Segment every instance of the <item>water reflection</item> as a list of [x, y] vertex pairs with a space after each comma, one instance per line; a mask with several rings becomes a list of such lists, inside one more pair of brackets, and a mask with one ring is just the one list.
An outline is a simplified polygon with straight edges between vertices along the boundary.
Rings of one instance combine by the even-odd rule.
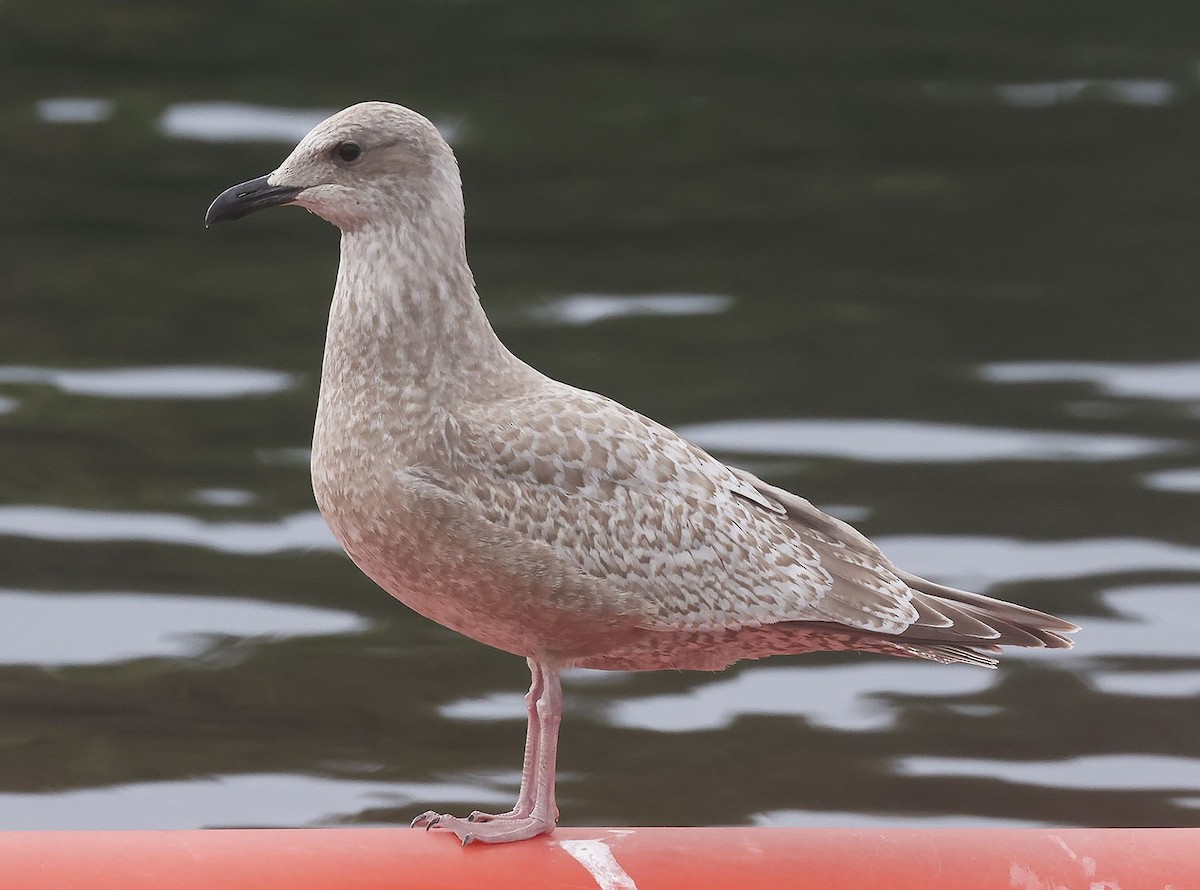
[[35, 384], [52, 386], [67, 394], [109, 398], [136, 399], [216, 399], [266, 395], [284, 391], [293, 384], [293, 376], [283, 372], [252, 368], [218, 367], [186, 367], [174, 366], [85, 370], [21, 366], [0, 366], [0, 384]]
[[1033, 580], [1069, 579], [1140, 572], [1200, 571], [1200, 548], [1149, 539], [1119, 538], [1054, 542], [1012, 539], [924, 535], [879, 538], [877, 542], [894, 562], [918, 574], [943, 579], [956, 586], [978, 589], [994, 584]]
[[[1200, 647], [1196, 644], [1200, 636], [1200, 581], [1189, 584], [1142, 585], [1117, 588], [1103, 592], [1102, 603], [1117, 617], [1109, 618], [1092, 617], [1087, 620], [1089, 634], [1078, 642], [1079, 654], [1090, 657], [1141, 656], [1195, 658], [1200, 673]], [[1102, 682], [1103, 674], [1097, 674], [1097, 682]]]
[[208, 488], [195, 490], [192, 494], [192, 498], [196, 503], [209, 506], [228, 507], [232, 508], [249, 506], [257, 500], [258, 496], [253, 492], [239, 489], [225, 488]]
[[814, 725], [845, 731], [883, 731], [894, 725], [900, 712], [883, 696], [956, 697], [983, 693], [996, 681], [994, 672], [955, 665], [940, 671], [918, 663], [873, 661], [863, 663], [828, 666], [750, 667], [680, 695], [653, 696], [620, 702], [606, 716], [614, 725], [648, 729], [660, 732], [690, 732], [728, 727], [739, 718], [751, 715], [789, 715], [802, 717]]
[[114, 104], [110, 99], [75, 97], [59, 97], [40, 100], [36, 104], [36, 112], [39, 118], [47, 123], [56, 124], [88, 124], [104, 122], [112, 115]]
[[305, 606], [211, 597], [152, 594], [82, 593], [0, 591], [0, 664], [81, 665], [159, 657], [176, 658], [199, 655], [213, 637], [249, 639], [356, 633], [366, 629], [368, 623], [358, 615]]
[[139, 541], [196, 546], [229, 553], [266, 554], [289, 550], [340, 550], [317, 510], [265, 522], [234, 521], [214, 522], [180, 514], [87, 510], [41, 505], [0, 506], [0, 533], [20, 538], [36, 538], [52, 541]]
[[[220, 775], [182, 781], [136, 783], [112, 787], [82, 789], [45, 794], [0, 793], [0, 830], [160, 830], [232, 827], [284, 827], [330, 825], [358, 816], [363, 810], [414, 808], [424, 800], [437, 799], [467, 805], [508, 806], [512, 793], [508, 788], [493, 789], [479, 783], [434, 782], [424, 783], [384, 782], [305, 775], [259, 773], [246, 775]], [[361, 827], [373, 824], [354, 819]]]
[[766, 827], [841, 828], [873, 828], [878, 829], [901, 828], [911, 828], [918, 824], [923, 828], [996, 828], [1001, 829], [1043, 827], [1049, 823], [1031, 820], [1007, 819], [965, 815], [934, 815], [917, 810], [895, 814], [826, 811], [776, 810], [755, 814], [751, 824]]
[[301, 139], [310, 129], [338, 109], [289, 109], [232, 102], [175, 103], [164, 110], [159, 120], [159, 128], [164, 135], [171, 138], [192, 139], [215, 142], [266, 141], [293, 144]]
[[719, 314], [731, 308], [734, 302], [731, 297], [703, 294], [661, 294], [629, 295], [575, 294], [548, 301], [527, 310], [526, 317], [539, 323], [584, 326], [609, 319], [644, 316], [686, 316]]
[[1168, 81], [1148, 79], [1132, 80], [1108, 80], [1080, 78], [1067, 81], [997, 85], [994, 89], [1000, 99], [1007, 104], [1022, 107], [1044, 107], [1086, 100], [1148, 106], [1162, 106], [1177, 100], [1178, 88]]
[[[291, 145], [303, 138], [312, 128], [338, 109], [286, 108], [227, 101], [173, 103], [163, 111], [158, 122], [159, 130], [168, 138], [189, 139], [210, 142], [275, 142]], [[437, 125], [444, 138], [453, 145], [461, 136], [463, 127], [462, 121], [438, 120]]]
[[[1109, 670], [1093, 673], [1089, 681], [1100, 691], [1112, 695], [1140, 696], [1158, 698], [1178, 698], [1193, 702], [1200, 698], [1200, 666], [1195, 669], [1176, 671], [1152, 669], [1137, 671], [1125, 671]], [[1196, 652], [1193, 646], [1182, 655], [1195, 657]], [[1142, 649], [1139, 654], [1143, 654], [1148, 650]]]
[[684, 426], [679, 432], [704, 448], [736, 454], [819, 455], [855, 460], [896, 463], [954, 462], [1016, 460], [1085, 461], [1122, 460], [1170, 451], [1177, 447], [1174, 443], [1137, 436], [1016, 430], [897, 420], [846, 419], [842, 420], [776, 419], [717, 422]]
[[1161, 490], [1188, 493], [1200, 492], [1200, 468], [1182, 468], [1171, 470], [1165, 470], [1149, 474], [1144, 477], [1144, 482], [1148, 487]]
[[896, 761], [896, 771], [904, 775], [919, 776], [952, 775], [958, 777], [993, 778], [1011, 782], [1060, 788], [1076, 788], [1086, 790], [1127, 790], [1148, 789], [1178, 792], [1200, 791], [1200, 758], [1160, 756], [1142, 754], [1113, 754], [1077, 758], [1061, 761], [1031, 762], [953, 758], [911, 757]]
[[1067, 382], [1078, 381], [1088, 383], [1107, 394], [1121, 397], [1189, 401], [1200, 400], [1200, 362], [1155, 363], [1151, 364], [1080, 362], [1016, 362], [987, 365], [981, 369], [982, 376], [989, 381], [1012, 383]]
[[1045, 108], [1083, 103], [1103, 103], [1149, 107], [1167, 106], [1180, 100], [1183, 89], [1171, 81], [1154, 78], [1090, 78], [1078, 77], [1064, 80], [984, 85], [938, 82], [925, 83], [922, 90], [926, 96], [937, 101], [959, 103], [998, 103], [1017, 108]]

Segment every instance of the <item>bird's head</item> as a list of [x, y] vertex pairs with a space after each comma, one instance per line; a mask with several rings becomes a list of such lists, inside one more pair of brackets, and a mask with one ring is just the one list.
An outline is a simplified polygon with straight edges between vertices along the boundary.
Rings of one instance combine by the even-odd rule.
[[424, 117], [404, 107], [386, 102], [363, 102], [336, 113], [312, 129], [274, 172], [229, 188], [215, 199], [205, 215], [205, 225], [237, 219], [262, 208], [287, 204], [301, 205], [347, 232], [376, 223], [420, 217], [440, 204], [461, 215], [461, 187], [453, 153], [434, 125]]

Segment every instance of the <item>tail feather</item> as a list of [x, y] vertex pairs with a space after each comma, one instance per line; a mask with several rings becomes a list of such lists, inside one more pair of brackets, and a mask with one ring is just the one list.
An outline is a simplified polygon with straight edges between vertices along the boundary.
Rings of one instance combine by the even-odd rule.
[[975, 624], [982, 623], [992, 628], [996, 633], [987, 643], [1023, 647], [1072, 648], [1073, 642], [1064, 635], [1077, 631], [1079, 626], [1040, 611], [935, 583], [903, 571], [897, 571], [897, 575], [914, 591], [914, 600], [926, 601], [932, 609], [952, 617], [954, 612], [966, 613], [974, 622], [966, 633], [958, 634], [957, 620], [954, 627], [926, 627], [918, 620], [901, 636], [972, 645]]
[[924, 659], [946, 664], [960, 663], [995, 668], [1003, 646], [1031, 648], [1072, 648], [1073, 642], [1064, 635], [1078, 630], [1077, 625], [1036, 610], [938, 584], [897, 569], [895, 574], [909, 587], [918, 619], [902, 632], [894, 635], [865, 631], [857, 632], [858, 643], [853, 647]]
[[[770, 485], [744, 471], [734, 469], [736, 476], [782, 508], [782, 519], [830, 574], [833, 584], [818, 603], [820, 614], [832, 629], [828, 633], [852, 634], [859, 648], [952, 663], [969, 663], [993, 667], [1001, 646], [1036, 648], [1070, 648], [1073, 642], [1065, 635], [1080, 630], [1076, 625], [1043, 612], [932, 582], [897, 568], [869, 539], [847, 524], [820, 511], [805, 499]], [[881, 619], [892, 623], [892, 632], [879, 631]]]
[[942, 645], [913, 645], [904, 647], [904, 651], [900, 653], [944, 664], [968, 664], [993, 669], [998, 668], [998, 660], [983, 653], [988, 652], [1000, 652], [998, 648], [969, 647]]

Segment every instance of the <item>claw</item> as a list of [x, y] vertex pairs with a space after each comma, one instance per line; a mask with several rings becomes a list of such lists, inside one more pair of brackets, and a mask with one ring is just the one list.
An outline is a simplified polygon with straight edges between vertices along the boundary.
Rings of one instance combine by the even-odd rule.
[[457, 836], [463, 846], [473, 843], [502, 843], [525, 839], [552, 832], [555, 826], [553, 822], [541, 816], [531, 816], [515, 818], [494, 818], [486, 822], [472, 822], [467, 819], [447, 815], [435, 816], [427, 822], [423, 823], [427, 829], [433, 828], [452, 833]]
[[423, 827], [428, 830], [439, 822], [443, 817], [439, 814], [433, 811], [426, 811], [412, 820], [410, 827], [415, 828]]

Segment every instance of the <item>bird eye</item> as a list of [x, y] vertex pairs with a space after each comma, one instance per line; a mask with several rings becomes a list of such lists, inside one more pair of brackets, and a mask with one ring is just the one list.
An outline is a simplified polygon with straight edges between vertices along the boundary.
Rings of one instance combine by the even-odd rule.
[[356, 143], [352, 141], [345, 141], [337, 144], [334, 149], [334, 155], [344, 162], [350, 163], [358, 159], [362, 152], [361, 147]]

